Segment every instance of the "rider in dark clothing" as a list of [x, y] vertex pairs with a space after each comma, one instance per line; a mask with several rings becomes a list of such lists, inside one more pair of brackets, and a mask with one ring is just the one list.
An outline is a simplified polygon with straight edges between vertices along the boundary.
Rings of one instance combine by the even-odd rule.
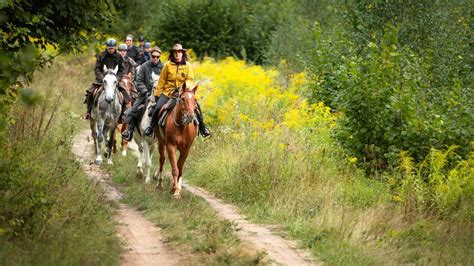
[[153, 73], [157, 76], [159, 76], [163, 67], [163, 65], [160, 59], [161, 51], [159, 47], [154, 47], [150, 52], [152, 59], [142, 64], [139, 72], [136, 79], [136, 84], [139, 95], [137, 99], [130, 110], [126, 115], [126, 121], [129, 125], [129, 130], [122, 133], [123, 138], [129, 141], [132, 139], [134, 129], [138, 124], [141, 119], [140, 115], [137, 109], [141, 105], [146, 103], [146, 99], [151, 95], [154, 87]]
[[144, 59], [144, 54], [145, 50], [144, 45], [145, 41], [144, 36], [141, 36], [138, 38], [139, 44], [137, 47], [139, 53], [142, 58], [142, 63], [146, 62], [147, 60]]
[[91, 112], [93, 103], [94, 94], [95, 90], [99, 88], [102, 84], [104, 76], [104, 64], [107, 69], [114, 69], [118, 66], [117, 76], [119, 83], [122, 78], [124, 74], [124, 63], [122, 57], [117, 52], [115, 48], [116, 44], [116, 39], [111, 38], [106, 41], [106, 50], [97, 55], [95, 67], [94, 71], [96, 77], [90, 88], [86, 90], [86, 95], [84, 103], [87, 103], [87, 112], [84, 118], [89, 120]]
[[131, 58], [139, 65], [141, 65], [143, 62], [142, 56], [141, 56], [139, 51], [137, 47], [133, 45], [133, 39], [132, 35], [127, 35], [126, 39], [127, 51], [127, 56]]
[[150, 60], [151, 58], [150, 52], [151, 50], [151, 43], [149, 42], [145, 42], [144, 47], [143, 61], [146, 62]]

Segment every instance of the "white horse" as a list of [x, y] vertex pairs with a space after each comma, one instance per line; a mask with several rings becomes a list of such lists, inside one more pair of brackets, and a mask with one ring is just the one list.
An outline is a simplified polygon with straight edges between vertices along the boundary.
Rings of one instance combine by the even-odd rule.
[[[149, 183], [151, 180], [150, 173], [151, 169], [152, 161], [153, 150], [155, 149], [156, 143], [153, 136], [146, 136], [143, 131], [150, 125], [151, 119], [148, 115], [149, 109], [153, 102], [151, 101], [152, 97], [155, 98], [153, 90], [147, 101], [145, 112], [141, 121], [137, 128], [138, 134], [134, 134], [134, 139], [137, 144], [139, 152], [139, 155], [137, 167], [137, 176], [141, 178], [145, 177], [145, 183]], [[159, 78], [159, 75], [154, 74], [152, 70], [153, 88], [157, 87], [156, 86]], [[158, 174], [157, 170], [152, 177], [156, 178]]]
[[111, 151], [115, 135], [115, 130], [117, 122], [121, 113], [122, 106], [119, 99], [117, 87], [118, 83], [116, 74], [118, 70], [118, 66], [114, 69], [107, 69], [104, 64], [104, 75], [102, 89], [95, 98], [93, 109], [91, 114], [90, 125], [91, 129], [97, 156], [94, 163], [98, 165], [102, 163], [102, 144], [105, 140], [106, 146], [106, 156], [108, 164], [112, 164], [111, 155]]

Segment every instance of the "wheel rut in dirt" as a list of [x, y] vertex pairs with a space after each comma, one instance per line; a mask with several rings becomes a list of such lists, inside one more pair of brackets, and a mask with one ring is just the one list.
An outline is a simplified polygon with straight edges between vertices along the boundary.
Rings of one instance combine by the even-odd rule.
[[172, 252], [164, 243], [164, 239], [160, 231], [161, 229], [148, 220], [139, 212], [119, 202], [122, 197], [121, 192], [111, 185], [108, 173], [93, 163], [93, 145], [92, 140], [89, 136], [90, 130], [83, 130], [74, 139], [73, 148], [73, 152], [81, 164], [83, 171], [87, 174], [89, 178], [101, 184], [108, 199], [117, 203], [118, 207], [118, 214], [116, 218], [118, 223], [118, 232], [120, 236], [125, 244], [125, 248], [121, 255], [121, 265], [134, 266], [143, 265], [181, 265], [180, 261], [176, 258], [177, 254]]
[[[321, 265], [322, 263], [316, 259], [311, 257], [307, 251], [298, 249], [295, 241], [288, 240], [274, 234], [266, 226], [251, 223], [242, 215], [240, 215], [236, 207], [230, 204], [225, 203], [221, 200], [211, 195], [202, 188], [194, 187], [186, 183], [186, 180], [183, 180], [183, 187], [193, 194], [206, 200], [219, 216], [236, 224], [238, 229], [236, 233], [241, 240], [256, 249], [265, 251], [269, 259], [279, 264], [286, 265]], [[138, 157], [138, 148], [135, 142], [131, 142], [128, 147], [134, 151], [133, 154]], [[158, 167], [158, 160], [153, 160], [154, 167]]]

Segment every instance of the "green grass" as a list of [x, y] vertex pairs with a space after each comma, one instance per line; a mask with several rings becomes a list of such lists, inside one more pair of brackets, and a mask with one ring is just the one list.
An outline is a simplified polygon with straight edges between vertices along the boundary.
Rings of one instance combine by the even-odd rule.
[[8, 116], [11, 123], [0, 137], [2, 151], [0, 158], [0, 265], [118, 265], [121, 246], [116, 233], [116, 225], [113, 217], [114, 211], [110, 204], [104, 197], [101, 187], [97, 184], [90, 182], [82, 171], [75, 157], [71, 152], [72, 138], [75, 133], [78, 117], [74, 111], [75, 92], [81, 85], [84, 75], [78, 76], [73, 68], [61, 59], [49, 69], [36, 73], [34, 82], [29, 86], [30, 90], [23, 93], [25, 101], [19, 101]]
[[[106, 167], [112, 175], [113, 182], [120, 186], [125, 193], [124, 202], [144, 212], [145, 216], [161, 228], [169, 246], [184, 258], [189, 257], [192, 265], [264, 265], [268, 263], [264, 258], [264, 254], [246, 248], [236, 236], [235, 232], [237, 229], [235, 225], [218, 217], [212, 208], [202, 199], [184, 190], [179, 200], [174, 199], [170, 193], [171, 183], [166, 177], [164, 189], [156, 189], [154, 184], [145, 185], [143, 180], [138, 180], [135, 175], [137, 159], [131, 154], [126, 157], [122, 157], [118, 153], [114, 158], [114, 165]], [[156, 156], [153, 163], [158, 163]]]
[[[344, 264], [367, 265], [435, 262], [441, 264], [454, 262], [465, 264], [473, 261], [472, 246], [473, 235], [471, 222], [456, 223], [451, 220], [446, 220], [407, 213], [403, 206], [391, 201], [392, 195], [388, 183], [368, 178], [352, 164], [342, 160], [336, 146], [321, 141], [308, 143], [309, 137], [302, 132], [298, 133], [285, 132], [281, 135], [274, 133], [269, 134], [261, 133], [256, 137], [251, 134], [251, 129], [241, 128], [241, 132], [247, 137], [236, 140], [229, 134], [216, 130], [213, 138], [207, 141], [197, 141], [186, 170], [187, 176], [191, 183], [206, 188], [215, 194], [237, 204], [252, 221], [268, 224], [277, 225], [278, 233], [299, 240], [300, 245], [311, 250], [314, 256], [318, 257], [327, 263], [337, 265]], [[418, 220], [422, 220], [429, 226], [419, 227], [413, 225]]]

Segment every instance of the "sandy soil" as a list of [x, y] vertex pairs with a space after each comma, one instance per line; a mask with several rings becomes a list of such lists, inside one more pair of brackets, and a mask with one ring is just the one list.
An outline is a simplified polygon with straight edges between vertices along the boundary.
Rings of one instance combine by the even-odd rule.
[[[122, 194], [110, 184], [107, 173], [93, 163], [92, 141], [89, 136], [90, 130], [84, 130], [75, 137], [73, 151], [82, 163], [83, 168], [90, 178], [102, 184], [109, 199], [118, 202], [119, 212], [118, 218], [120, 235], [126, 244], [126, 248], [122, 256], [122, 265], [178, 265], [179, 261], [165, 245], [159, 228], [144, 218], [142, 214], [125, 205], [119, 203]], [[221, 200], [214, 197], [201, 188], [189, 186], [184, 180], [184, 189], [206, 200], [221, 217], [237, 224], [238, 228], [237, 234], [246, 245], [258, 250], [264, 250], [270, 259], [278, 264], [287, 265], [316, 265], [321, 263], [310, 256], [308, 252], [296, 248], [295, 242], [283, 238], [272, 233], [270, 229], [262, 225], [254, 224], [246, 220], [244, 216], [240, 214], [235, 206], [225, 203]], [[129, 148], [134, 150], [133, 154], [137, 155], [137, 145], [133, 142], [129, 144]], [[155, 167], [158, 161], [155, 157], [153, 163]]]

